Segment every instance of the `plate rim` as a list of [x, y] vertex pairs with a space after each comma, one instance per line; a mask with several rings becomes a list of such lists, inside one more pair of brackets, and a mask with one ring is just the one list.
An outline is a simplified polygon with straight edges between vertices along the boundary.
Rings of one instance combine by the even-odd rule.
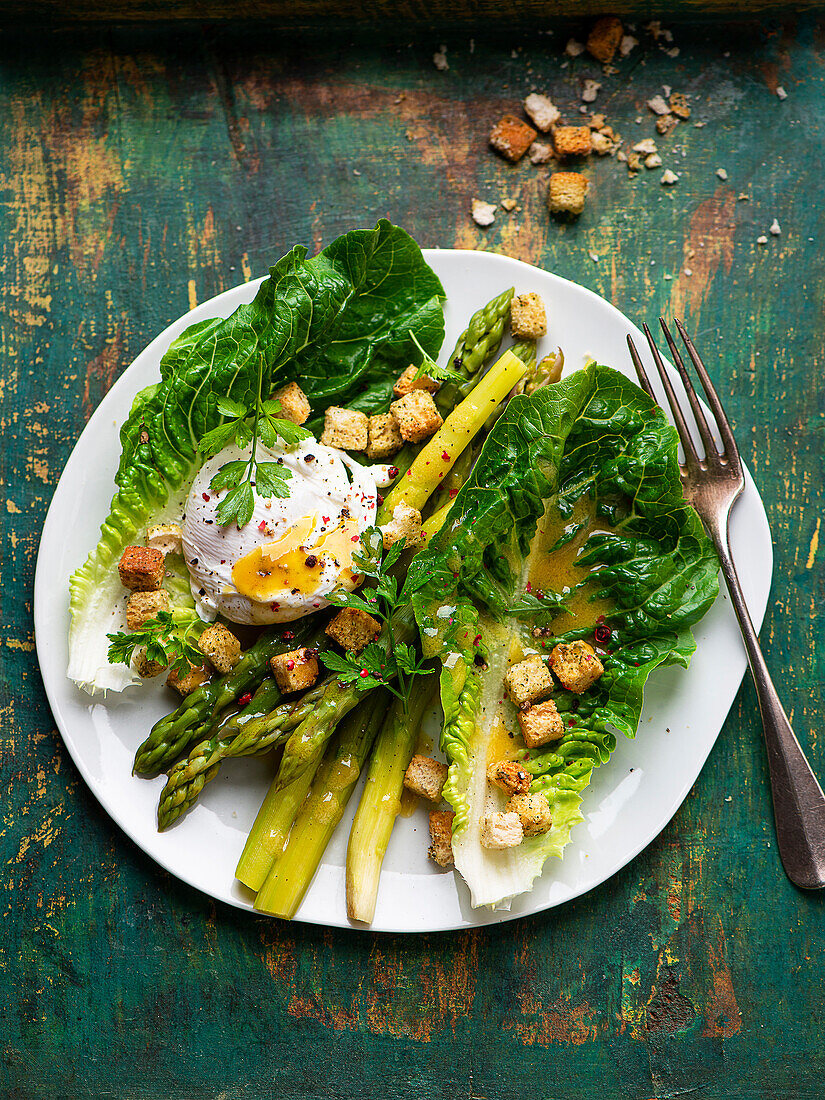
[[[129, 388], [129, 377], [141, 361], [163, 352], [182, 330], [206, 316], [224, 316], [219, 305], [228, 298], [234, 302], [240, 293], [256, 291], [268, 274], [231, 287], [174, 319], [143, 348], [125, 368], [101, 400], [73, 444], [54, 489], [41, 530], [34, 573], [33, 600], [34, 637], [38, 668], [54, 721], [62, 741], [85, 784], [109, 819], [145, 856], [171, 876], [214, 901], [246, 912], [255, 918], [268, 917], [239, 897], [218, 897], [188, 875], [172, 868], [159, 854], [147, 851], [134, 831], [120, 817], [89, 770], [72, 737], [57, 692], [63, 681], [44, 672], [43, 647], [45, 603], [48, 599], [46, 554], [52, 527], [58, 520], [53, 506], [60, 493], [79, 444], [88, 431], [93, 433], [107, 415], [105, 407], [110, 396]], [[345, 917], [323, 919], [297, 913], [292, 921], [323, 927], [336, 927], [361, 932], [396, 934], [429, 934], [488, 927], [550, 911], [580, 897], [606, 883], [655, 841], [679, 810], [705, 766], [725, 724], [747, 670], [746, 666], [717, 732], [708, 745], [696, 774], [680, 784], [679, 792], [637, 845], [623, 852], [597, 881], [583, 885], [561, 899], [539, 904], [525, 912], [470, 910], [479, 919], [461, 920], [425, 928], [400, 928], [358, 924]], [[608, 300], [582, 284], [516, 258], [480, 249], [428, 248], [421, 251], [430, 264], [436, 257], [460, 259], [479, 254], [512, 270], [512, 264], [526, 272], [536, 271], [592, 299], [601, 310], [607, 307], [617, 321], [634, 337], [644, 341], [642, 330]], [[763, 569], [767, 576], [765, 606], [750, 609], [757, 632], [762, 626], [773, 576], [773, 543], [765, 505], [747, 466], [744, 473], [767, 530], [769, 555]], [[674, 367], [666, 360], [668, 368], [675, 375]], [[724, 590], [724, 582], [720, 583], [720, 595]]]

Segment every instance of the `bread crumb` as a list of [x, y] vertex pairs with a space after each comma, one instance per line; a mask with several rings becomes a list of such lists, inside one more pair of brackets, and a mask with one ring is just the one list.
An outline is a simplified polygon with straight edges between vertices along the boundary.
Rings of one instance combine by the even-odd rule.
[[449, 70], [449, 64], [447, 58], [447, 48], [445, 45], [441, 45], [439, 50], [434, 53], [433, 58], [433, 63], [438, 71], [444, 72]]
[[532, 164], [537, 165], [545, 164], [552, 160], [554, 155], [552, 145], [540, 142], [533, 142], [528, 150], [528, 155]]
[[496, 205], [474, 198], [472, 198], [471, 211], [472, 217], [476, 224], [482, 227], [487, 227], [493, 224], [495, 216]]
[[660, 181], [662, 185], [672, 185], [678, 182], [679, 177], [669, 169], [666, 169], [663, 174]]
[[601, 83], [589, 78], [585, 80], [581, 98], [584, 103], [594, 103], [602, 86]]
[[657, 153], [658, 151], [655, 141], [649, 137], [633, 145], [633, 151], [643, 155], [649, 155]]
[[769, 233], [774, 236], [777, 236], [781, 235], [781, 228], [779, 222], [775, 217], [769, 229]]
[[645, 158], [644, 162], [646, 169], [654, 169], [662, 166], [662, 160], [658, 153], [652, 153]]
[[766, 235], [762, 235], [757, 238], [757, 245], [767, 245], [768, 239]]
[[639, 40], [633, 36], [626, 33], [622, 38], [619, 47], [619, 54], [623, 57], [627, 57], [635, 47], [639, 45]]
[[777, 86], [775, 90], [776, 96], [781, 100], [785, 100], [788, 94], [785, 89], [781, 86]]
[[667, 114], [657, 118], [655, 125], [657, 132], [662, 135], [666, 135], [678, 125], [678, 120], [673, 114]]
[[686, 95], [676, 92], [669, 95], [669, 104], [671, 112], [679, 118], [685, 120], [689, 118], [691, 114], [691, 109], [688, 105]]
[[716, 174], [719, 179], [725, 181], [728, 179], [728, 175], [727, 171], [723, 168], [719, 168], [716, 170]]
[[546, 95], [532, 93], [522, 102], [525, 112], [538, 130], [546, 133], [560, 119], [560, 111]]
[[501, 200], [501, 204], [502, 208], [507, 212], [511, 212], [516, 206], [516, 200], [512, 198], [506, 198]]
[[670, 109], [664, 98], [661, 94], [658, 94], [647, 101], [648, 108], [655, 114], [661, 116], [666, 115], [670, 113]]
[[564, 53], [569, 57], [578, 57], [584, 52], [585, 46], [580, 42], [572, 38], [567, 41]]
[[590, 259], [595, 263], [598, 263], [600, 258], [596, 252], [590, 251], [588, 254]]
[[691, 268], [685, 268], [684, 271], [684, 275], [688, 277], [692, 276], [693, 272]]

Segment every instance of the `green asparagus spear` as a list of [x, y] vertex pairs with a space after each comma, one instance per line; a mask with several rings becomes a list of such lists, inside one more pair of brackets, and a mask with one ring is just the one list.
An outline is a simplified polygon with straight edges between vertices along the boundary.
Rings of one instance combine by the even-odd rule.
[[[363, 704], [353, 710], [341, 724], [334, 743], [316, 771], [308, 796], [302, 804], [282, 853], [276, 857], [255, 901], [255, 908], [286, 918], [293, 917], [310, 884], [333, 833], [341, 818], [386, 713], [388, 692], [380, 690], [371, 694]], [[290, 794], [288, 788], [279, 793], [283, 796]]]
[[[449, 368], [464, 375], [468, 381], [473, 379], [484, 365], [494, 356], [501, 342], [508, 317], [514, 289], [510, 288], [492, 300], [474, 314], [465, 331], [459, 338], [448, 364]], [[464, 393], [457, 383], [445, 383], [434, 400], [442, 413], [449, 412], [455, 404], [468, 394], [472, 383]]]
[[468, 397], [447, 417], [442, 426], [419, 452], [406, 475], [395, 484], [378, 511], [378, 524], [391, 520], [395, 506], [403, 504], [420, 510], [439, 485], [459, 456], [485, 424], [492, 410], [496, 408], [527, 370], [526, 365], [510, 352], [505, 352], [484, 376]]
[[269, 658], [305, 643], [318, 632], [318, 625], [310, 619], [285, 632], [281, 627], [266, 631], [243, 655], [233, 670], [224, 676], [202, 685], [186, 696], [176, 710], [160, 719], [153, 727], [149, 735], [137, 750], [133, 767], [134, 772], [144, 774], [160, 771], [175, 759], [190, 743], [201, 741], [220, 712], [244, 693], [255, 690], [267, 674]]
[[371, 756], [365, 787], [353, 822], [348, 845], [346, 871], [347, 910], [350, 918], [368, 923], [373, 919], [377, 897], [381, 868], [394, 824], [400, 810], [404, 775], [414, 751], [423, 715], [437, 688], [430, 677], [418, 677], [413, 685], [407, 714], [398, 703], [393, 706], [378, 736]]

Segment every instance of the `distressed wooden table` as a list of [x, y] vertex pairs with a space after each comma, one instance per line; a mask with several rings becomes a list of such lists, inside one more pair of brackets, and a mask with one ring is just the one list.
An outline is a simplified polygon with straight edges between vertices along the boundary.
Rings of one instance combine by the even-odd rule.
[[[717, 379], [768, 508], [776, 545], [775, 584], [762, 639], [796, 727], [820, 774], [825, 773], [823, 674], [823, 291], [821, 186], [825, 129], [825, 25], [811, 15], [797, 22], [676, 27], [672, 44], [637, 32], [642, 44], [608, 76], [584, 59], [562, 64], [569, 28], [542, 23], [542, 34], [511, 30], [320, 38], [230, 27], [8, 33], [0, 42], [3, 487], [3, 902], [0, 1094], [10, 1098], [285, 1098], [662, 1098], [696, 1094], [706, 1100], [813, 1100], [823, 1095], [824, 899], [799, 893], [785, 880], [777, 858], [754, 692], [747, 679], [705, 770], [679, 813], [650, 848], [601, 889], [545, 915], [466, 934], [402, 937], [326, 931], [257, 918], [216, 905], [166, 876], [119, 833], [84, 787], [61, 745], [39, 681], [30, 626], [32, 576], [38, 536], [54, 484], [84, 422], [118, 374], [158, 330], [195, 303], [258, 273], [296, 241], [319, 247], [341, 232], [388, 215], [428, 246], [487, 248], [537, 263], [595, 289], [637, 320], [674, 312], [684, 315]], [[489, 125], [532, 88], [550, 93], [575, 119], [585, 75], [603, 83], [596, 106], [632, 142], [656, 134], [645, 101], [665, 85], [692, 95], [693, 117], [659, 145], [679, 184], [663, 187], [658, 170], [631, 176], [612, 158], [587, 165], [593, 188], [584, 216], [574, 226], [551, 223], [545, 209], [546, 169], [498, 161], [484, 146]], [[471, 197], [518, 202], [485, 231], [468, 218]], [[443, 44], [449, 69], [432, 64]]]

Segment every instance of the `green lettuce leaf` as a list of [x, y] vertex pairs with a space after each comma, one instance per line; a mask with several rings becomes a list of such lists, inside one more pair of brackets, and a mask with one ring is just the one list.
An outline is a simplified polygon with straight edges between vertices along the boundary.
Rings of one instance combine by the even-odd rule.
[[[474, 904], [501, 904], [530, 887], [549, 855], [560, 856], [580, 815], [581, 796], [595, 768], [608, 760], [615, 745], [614, 729], [632, 738], [638, 726], [646, 680], [655, 668], [668, 664], [687, 665], [695, 645], [690, 628], [710, 607], [718, 592], [718, 559], [696, 513], [683, 499], [677, 457], [677, 437], [660, 410], [639, 388], [612, 369], [593, 364], [552, 387], [513, 399], [492, 431], [443, 528], [427, 548], [413, 559], [406, 582], [427, 655], [440, 655], [445, 670], [441, 679], [445, 722], [441, 745], [451, 764], [444, 795], [455, 810], [454, 847], [457, 865], [470, 886]], [[558, 546], [583, 530], [573, 511], [585, 501], [595, 528], [586, 540], [575, 567], [593, 600], [607, 601], [611, 635], [602, 678], [579, 697], [560, 688], [552, 694], [565, 724], [565, 736], [542, 750], [516, 753], [533, 777], [531, 791], [545, 793], [551, 804], [554, 825], [550, 832], [503, 852], [492, 852], [479, 845], [484, 809], [503, 808], [505, 799], [489, 788], [485, 774], [498, 720], [517, 730], [515, 711], [503, 698], [502, 684], [513, 642], [527, 652], [545, 652], [560, 640], [592, 639], [596, 620], [550, 638], [537, 632], [571, 601], [571, 590], [543, 593], [540, 599], [526, 591], [534, 536], [545, 511], [569, 525]]]
[[[138, 679], [126, 667], [108, 665], [106, 634], [123, 629], [123, 594], [116, 567], [124, 546], [141, 538], [147, 524], [179, 519], [189, 486], [201, 462], [196, 446], [203, 435], [223, 422], [216, 402], [226, 396], [247, 406], [255, 401], [260, 357], [264, 358], [267, 393], [289, 381], [298, 380], [317, 415], [329, 404], [345, 404], [370, 413], [387, 409], [395, 377], [418, 356], [410, 335], [412, 331], [428, 353], [436, 356], [444, 336], [443, 288], [415, 242], [403, 230], [382, 219], [374, 229], [348, 232], [310, 260], [306, 248], [296, 247], [273, 266], [251, 303], [241, 306], [229, 318], [198, 321], [173, 342], [160, 363], [161, 381], [139, 393], [121, 433], [122, 452], [115, 480], [117, 489], [97, 547], [70, 579], [71, 622], [68, 676], [87, 690], [119, 690]], [[317, 431], [317, 419], [307, 426]]]

